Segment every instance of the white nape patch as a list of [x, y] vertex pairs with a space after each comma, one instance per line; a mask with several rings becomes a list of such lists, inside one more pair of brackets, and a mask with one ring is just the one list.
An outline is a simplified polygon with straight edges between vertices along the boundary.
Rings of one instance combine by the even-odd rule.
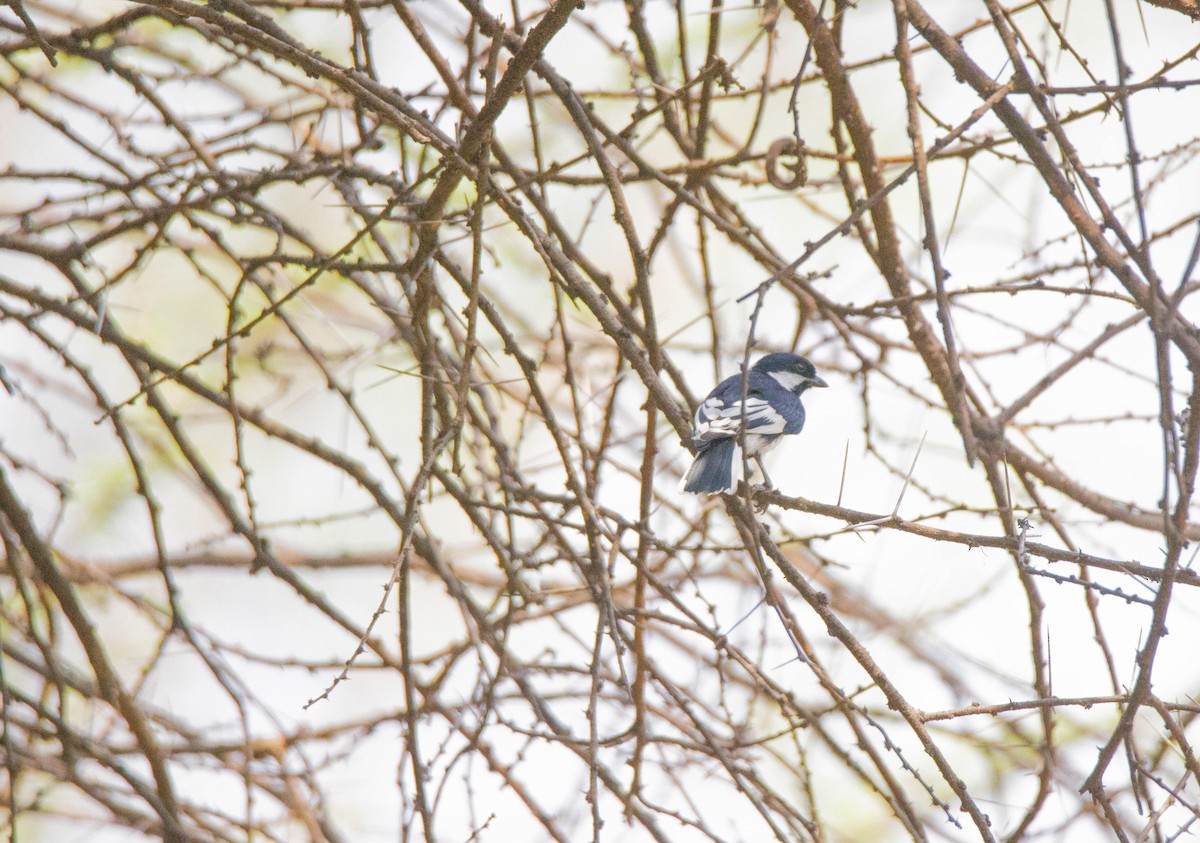
[[769, 376], [776, 380], [784, 389], [794, 393], [800, 385], [807, 382], [808, 379], [801, 375], [793, 372], [785, 371], [769, 372]]

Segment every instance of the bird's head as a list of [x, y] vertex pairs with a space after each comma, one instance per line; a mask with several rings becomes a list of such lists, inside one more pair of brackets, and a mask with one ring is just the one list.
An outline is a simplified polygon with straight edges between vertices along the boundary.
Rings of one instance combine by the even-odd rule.
[[784, 388], [798, 395], [810, 387], [826, 387], [827, 383], [818, 376], [812, 363], [805, 358], [794, 354], [781, 352], [767, 355], [758, 360], [752, 367], [752, 371], [771, 376]]

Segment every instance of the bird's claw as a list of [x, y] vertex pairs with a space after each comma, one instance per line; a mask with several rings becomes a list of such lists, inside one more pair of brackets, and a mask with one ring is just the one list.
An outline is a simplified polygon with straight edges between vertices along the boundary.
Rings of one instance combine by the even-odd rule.
[[769, 501], [760, 495], [760, 493], [768, 493], [774, 491], [773, 485], [768, 481], [763, 484], [748, 484], [748, 489], [751, 495], [753, 507], [756, 513], [762, 514], [769, 508]]

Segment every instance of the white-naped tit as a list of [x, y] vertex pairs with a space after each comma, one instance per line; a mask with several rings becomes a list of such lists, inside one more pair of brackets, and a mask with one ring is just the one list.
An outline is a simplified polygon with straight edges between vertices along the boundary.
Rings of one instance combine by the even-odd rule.
[[759, 359], [748, 371], [745, 396], [743, 401], [743, 376], [734, 375], [722, 381], [699, 406], [694, 417], [693, 442], [697, 450], [695, 460], [679, 485], [682, 491], [695, 494], [732, 493], [743, 478], [743, 459], [739, 439], [743, 430], [747, 457], [754, 461], [757, 471], [752, 468], [750, 482], [769, 481], [761, 461], [762, 455], [776, 445], [781, 436], [800, 433], [804, 425], [805, 413], [800, 398], [809, 387], [827, 387], [826, 382], [818, 376], [812, 363], [804, 357], [789, 353], [771, 353]]

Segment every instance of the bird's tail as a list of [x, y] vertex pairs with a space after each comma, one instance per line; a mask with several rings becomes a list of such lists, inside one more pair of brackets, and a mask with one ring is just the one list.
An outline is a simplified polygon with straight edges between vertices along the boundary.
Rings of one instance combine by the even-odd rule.
[[[732, 493], [743, 478], [743, 460], [740, 446], [734, 436], [714, 441], [698, 453], [692, 465], [680, 483], [680, 490], [689, 493], [710, 495], [720, 493]], [[752, 461], [751, 466], [751, 482], [755, 482], [755, 477], [762, 477], [756, 466]]]

